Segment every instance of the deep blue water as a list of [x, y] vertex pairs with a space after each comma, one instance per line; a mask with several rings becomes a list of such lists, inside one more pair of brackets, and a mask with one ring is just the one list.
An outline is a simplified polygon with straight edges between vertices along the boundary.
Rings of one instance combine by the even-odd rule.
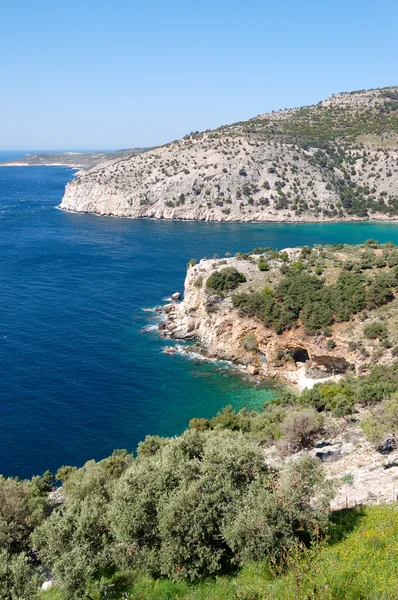
[[[116, 219], [66, 213], [55, 208], [61, 200], [65, 183], [73, 177], [73, 171], [65, 168], [47, 167], [10, 168], [0, 168], [0, 426], [0, 473], [24, 477], [66, 464], [80, 465], [90, 458], [100, 459], [116, 448], [134, 449], [146, 434], [174, 435], [182, 432], [192, 416], [212, 416], [226, 404], [257, 406], [271, 396], [271, 391], [250, 386], [226, 367], [161, 353], [166, 343], [155, 333], [142, 333], [153, 317], [141, 309], [158, 304], [177, 289], [182, 291], [187, 261], [191, 258], [249, 250], [256, 246], [286, 247], [301, 244], [340, 242], [358, 243], [370, 237], [398, 243], [398, 225], [391, 223], [323, 224], [227, 224]], [[0, 160], [17, 157], [1, 152]]]

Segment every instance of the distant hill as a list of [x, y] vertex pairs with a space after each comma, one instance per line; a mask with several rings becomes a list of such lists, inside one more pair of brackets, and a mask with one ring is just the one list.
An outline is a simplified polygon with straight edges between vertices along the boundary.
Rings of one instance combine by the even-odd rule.
[[227, 221], [304, 221], [347, 220], [373, 218], [396, 218], [398, 214], [398, 86], [388, 88], [337, 94], [315, 105], [264, 114], [250, 120], [220, 127], [213, 131], [193, 132], [179, 141], [133, 156], [97, 166], [68, 184], [61, 207], [70, 210], [120, 216]]
[[134, 148], [132, 149], [120, 150], [113, 152], [67, 152], [47, 154], [43, 153], [37, 154], [29, 154], [22, 158], [16, 160], [0, 163], [0, 166], [67, 166], [74, 167], [86, 170], [92, 168], [98, 164], [108, 161], [131, 157], [147, 149]]

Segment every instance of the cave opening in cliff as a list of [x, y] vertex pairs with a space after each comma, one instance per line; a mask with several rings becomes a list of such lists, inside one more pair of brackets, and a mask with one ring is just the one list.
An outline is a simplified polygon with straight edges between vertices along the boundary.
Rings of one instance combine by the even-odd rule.
[[295, 362], [304, 363], [308, 361], [309, 360], [309, 356], [308, 351], [304, 348], [298, 347], [291, 349], [291, 354], [293, 359]]

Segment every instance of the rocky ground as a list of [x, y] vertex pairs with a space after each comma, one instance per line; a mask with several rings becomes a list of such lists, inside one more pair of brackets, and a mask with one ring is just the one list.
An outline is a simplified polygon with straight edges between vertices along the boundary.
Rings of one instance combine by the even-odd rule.
[[335, 478], [338, 488], [331, 507], [335, 510], [362, 504], [371, 505], [398, 501], [398, 452], [396, 448], [389, 452], [376, 450], [366, 439], [359, 424], [366, 411], [360, 410], [355, 413], [352, 419], [334, 419], [329, 415], [326, 420], [323, 434], [319, 437], [314, 448], [308, 451], [300, 451], [288, 457], [284, 457], [280, 447], [274, 446], [265, 450], [266, 463], [279, 468], [284, 461], [292, 461], [305, 454], [316, 456], [323, 462], [328, 478]]

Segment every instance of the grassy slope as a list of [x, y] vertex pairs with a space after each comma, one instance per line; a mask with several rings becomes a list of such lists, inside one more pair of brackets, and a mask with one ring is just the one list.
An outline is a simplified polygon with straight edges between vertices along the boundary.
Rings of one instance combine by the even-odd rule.
[[[166, 580], [155, 581], [142, 576], [133, 584], [127, 587], [121, 574], [114, 582], [120, 589], [119, 600], [208, 600], [385, 600], [398, 598], [398, 509], [396, 504], [345, 511], [335, 515], [329, 544], [309, 550], [303, 558], [290, 558], [286, 573], [275, 575], [266, 563], [256, 563], [244, 568], [234, 577], [221, 577], [216, 580], [194, 585]], [[55, 589], [42, 594], [43, 600], [61, 600]], [[94, 593], [93, 600], [101, 600]]]

